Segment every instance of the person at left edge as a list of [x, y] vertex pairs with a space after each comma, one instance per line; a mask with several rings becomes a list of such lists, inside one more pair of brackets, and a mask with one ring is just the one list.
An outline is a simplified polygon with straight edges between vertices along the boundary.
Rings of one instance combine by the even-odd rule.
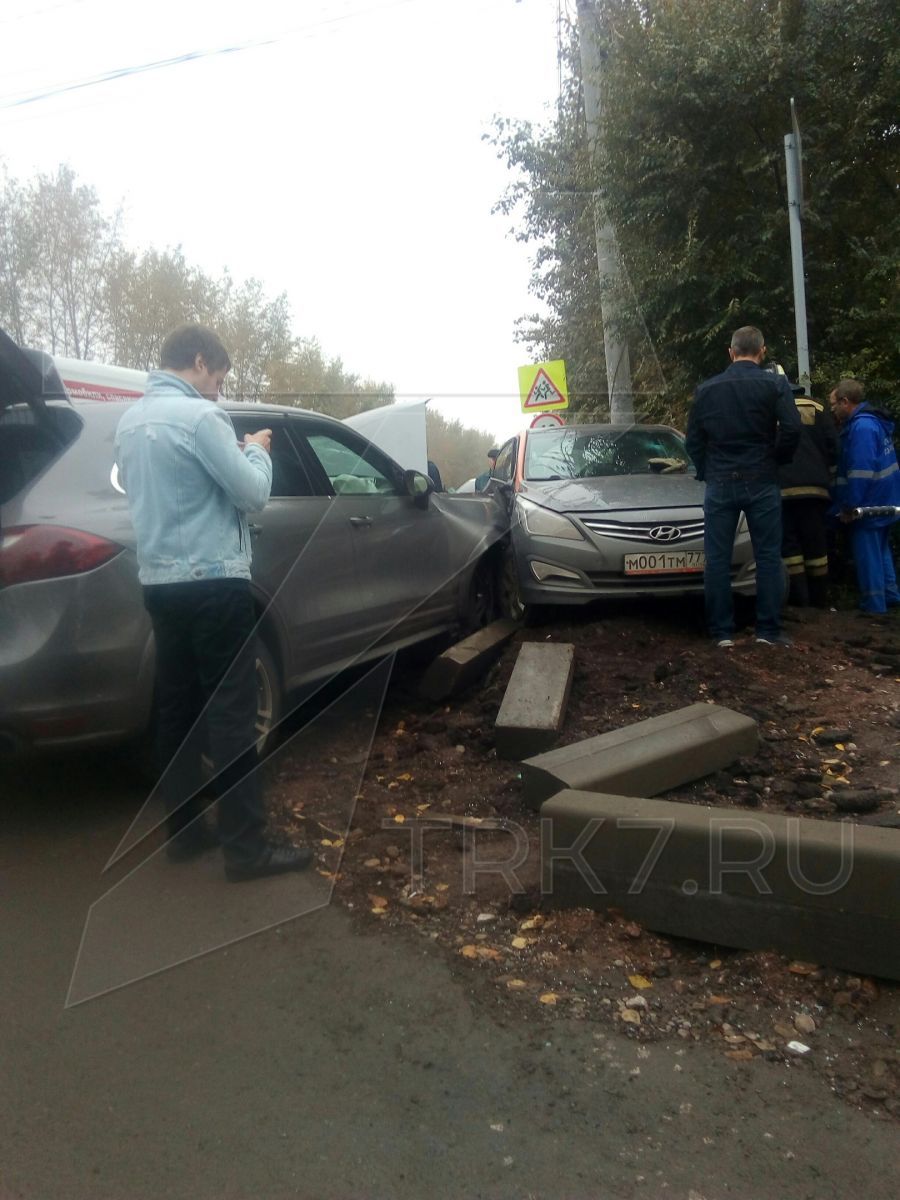
[[498, 448], [493, 447], [486, 452], [489, 463], [489, 469], [477, 476], [475, 480], [475, 491], [480, 492], [485, 490], [490, 482], [500, 452]]
[[[265, 816], [256, 761], [255, 611], [250, 586], [251, 547], [246, 512], [263, 509], [271, 491], [270, 429], [247, 435], [240, 446], [230, 416], [215, 403], [231, 364], [224, 345], [213, 331], [194, 324], [176, 328], [163, 342], [159, 370], [150, 372], [146, 394], [126, 410], [116, 432], [116, 458], [135, 530], [140, 583], [153, 626], [156, 649], [157, 748], [161, 790], [167, 812], [168, 856], [173, 861], [189, 860], [220, 841], [228, 880], [235, 882], [307, 867], [313, 859], [309, 849], [271, 844], [265, 834]], [[201, 731], [217, 777], [218, 839], [204, 820], [199, 797]]]

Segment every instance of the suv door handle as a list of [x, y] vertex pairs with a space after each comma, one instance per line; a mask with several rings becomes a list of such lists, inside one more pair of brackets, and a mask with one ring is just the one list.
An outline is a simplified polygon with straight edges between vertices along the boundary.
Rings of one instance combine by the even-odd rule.
[[350, 524], [356, 527], [368, 527], [372, 525], [373, 521], [371, 517], [363, 516], [365, 517], [355, 516], [349, 518]]

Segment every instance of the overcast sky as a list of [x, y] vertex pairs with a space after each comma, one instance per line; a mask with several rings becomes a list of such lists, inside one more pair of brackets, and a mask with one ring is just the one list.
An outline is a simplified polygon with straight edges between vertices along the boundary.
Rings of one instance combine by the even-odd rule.
[[[536, 307], [527, 290], [529, 250], [508, 235], [509, 220], [490, 211], [511, 177], [483, 137], [495, 113], [539, 122], [550, 119], [557, 94], [557, 0], [166, 0], [133, 6], [110, 0], [5, 0], [0, 18], [0, 151], [11, 173], [21, 178], [67, 161], [83, 181], [95, 186], [106, 209], [124, 203], [126, 240], [137, 248], [182, 246], [188, 260], [215, 274], [227, 266], [238, 280], [255, 274], [273, 296], [284, 289], [290, 297], [296, 333], [315, 337], [352, 372], [393, 382], [398, 396], [435, 395], [446, 413], [505, 437], [520, 425], [516, 370], [529, 356], [512, 336], [515, 319]], [[9, 102], [102, 73], [197, 51], [210, 51], [269, 39], [270, 43], [127, 77], [22, 105]]]

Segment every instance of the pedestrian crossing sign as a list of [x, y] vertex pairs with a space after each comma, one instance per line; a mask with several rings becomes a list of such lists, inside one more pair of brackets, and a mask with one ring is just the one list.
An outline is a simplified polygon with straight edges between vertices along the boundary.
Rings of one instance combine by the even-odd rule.
[[556, 360], [518, 368], [519, 387], [522, 411], [528, 413], [538, 413], [568, 408], [569, 404], [564, 360]]

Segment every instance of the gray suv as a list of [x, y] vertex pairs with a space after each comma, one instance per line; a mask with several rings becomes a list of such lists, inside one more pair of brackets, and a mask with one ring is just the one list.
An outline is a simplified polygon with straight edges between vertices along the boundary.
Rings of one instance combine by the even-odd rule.
[[[249, 519], [253, 545], [253, 587], [258, 609], [258, 721], [261, 738], [279, 721], [285, 697], [357, 664], [438, 635], [483, 624], [493, 615], [494, 548], [505, 532], [504, 515], [490, 499], [459, 498], [434, 493], [428, 477], [404, 469], [342, 421], [287, 407], [226, 403], [239, 438], [264, 426], [272, 429], [273, 489], [269, 505]], [[124, 402], [70, 401], [47, 359], [21, 350], [0, 333], [0, 750], [121, 742], [146, 730], [152, 712], [155, 648], [137, 577], [133, 530], [114, 461], [114, 436]]]

